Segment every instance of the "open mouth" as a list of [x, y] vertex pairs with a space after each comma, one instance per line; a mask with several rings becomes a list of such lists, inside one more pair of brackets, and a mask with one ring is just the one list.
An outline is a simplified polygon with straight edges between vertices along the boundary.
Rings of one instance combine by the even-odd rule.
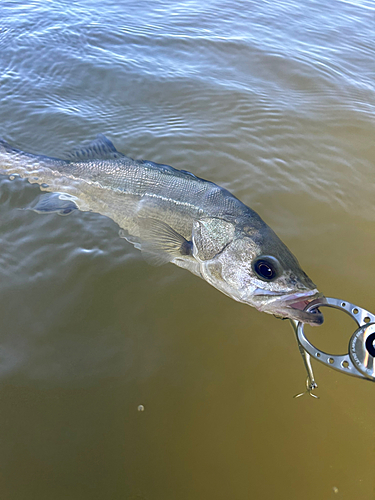
[[[274, 315], [279, 318], [295, 320], [315, 326], [321, 325], [324, 320], [323, 315], [318, 308], [318, 306], [324, 304], [326, 301], [325, 297], [316, 289], [305, 292], [299, 292], [291, 294], [279, 294], [276, 292], [265, 294], [263, 290], [259, 290], [259, 292], [254, 294], [255, 298], [262, 302], [263, 297], [267, 297], [266, 302], [254, 305], [259, 311], [263, 311]], [[317, 307], [313, 307], [316, 302]]]
[[[313, 307], [315, 303], [320, 305], [325, 302], [324, 296], [315, 290], [307, 294], [294, 294], [286, 298], [281, 299], [282, 305], [281, 309], [286, 313], [286, 317], [312, 325], [320, 325], [323, 323], [324, 319], [323, 315], [318, 308]], [[309, 311], [305, 311], [308, 307]]]

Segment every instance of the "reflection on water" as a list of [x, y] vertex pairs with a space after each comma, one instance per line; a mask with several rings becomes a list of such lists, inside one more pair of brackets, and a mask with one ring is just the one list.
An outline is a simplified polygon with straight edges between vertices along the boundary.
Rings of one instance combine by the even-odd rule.
[[[29, 209], [41, 194], [37, 186], [4, 177], [0, 178], [0, 294], [1, 300], [0, 383], [1, 491], [6, 500], [66, 498], [155, 499], [264, 499], [374, 498], [374, 386], [314, 364], [320, 401], [305, 397], [295, 400], [291, 397], [304, 388], [305, 373], [290, 325], [230, 300], [209, 285], [175, 266], [149, 267], [136, 250], [119, 237], [115, 222], [91, 213], [75, 213], [67, 217], [39, 215]], [[373, 171], [374, 156], [374, 5], [369, 1], [297, 2], [126, 2], [126, 6], [109, 1], [98, 3], [34, 2], [29, 4], [2, 2], [0, 6], [0, 82], [1, 136], [24, 150], [61, 157], [85, 140], [104, 132], [123, 153], [185, 169], [222, 185], [259, 212], [298, 257], [302, 266], [326, 295], [343, 298], [374, 312], [374, 275], [375, 215]], [[351, 334], [351, 321], [327, 312], [325, 325], [311, 334], [323, 349], [342, 352]]]

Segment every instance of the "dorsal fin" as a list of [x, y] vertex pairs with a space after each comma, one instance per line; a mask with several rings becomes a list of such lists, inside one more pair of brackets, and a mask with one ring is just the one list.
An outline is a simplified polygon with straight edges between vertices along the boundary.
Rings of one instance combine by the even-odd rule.
[[114, 159], [119, 158], [125, 156], [120, 152], [118, 152], [112, 142], [106, 137], [102, 134], [98, 134], [95, 140], [73, 152], [68, 155], [68, 159], [74, 160], [81, 159], [79, 160], [98, 159]]

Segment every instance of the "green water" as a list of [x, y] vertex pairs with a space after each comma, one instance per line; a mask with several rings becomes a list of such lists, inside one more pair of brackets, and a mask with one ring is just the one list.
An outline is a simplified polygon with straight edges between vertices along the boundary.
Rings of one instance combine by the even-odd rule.
[[[146, 265], [138, 251], [119, 236], [115, 222], [92, 213], [77, 213], [67, 217], [39, 215], [27, 209], [40, 193], [36, 185], [0, 177], [0, 500], [260, 500], [373, 499], [375, 455], [375, 386], [314, 364], [320, 399], [292, 397], [304, 389], [305, 374], [290, 324], [233, 301], [191, 274], [172, 265], [157, 268]], [[375, 71], [374, 3], [370, 1], [175, 1], [83, 1], [0, 2], [0, 135], [23, 150], [61, 157], [84, 141], [104, 132], [123, 153], [185, 169], [225, 187], [258, 212], [286, 243], [324, 294], [353, 302], [375, 313], [375, 199], [374, 195]], [[336, 311], [327, 311], [324, 326], [306, 330], [314, 342], [329, 352], [344, 352], [356, 324]]]

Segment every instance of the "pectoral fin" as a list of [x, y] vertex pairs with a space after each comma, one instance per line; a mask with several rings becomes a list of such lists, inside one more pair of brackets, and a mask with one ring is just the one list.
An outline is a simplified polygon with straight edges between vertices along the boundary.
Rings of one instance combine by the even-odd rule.
[[38, 201], [36, 205], [28, 209], [40, 214], [56, 213], [63, 216], [68, 215], [78, 208], [77, 204], [73, 201], [75, 199], [70, 196], [66, 194], [62, 193], [48, 193], [40, 196]]
[[139, 217], [138, 221], [140, 237], [141, 242], [140, 247], [145, 260], [154, 265], [161, 265], [171, 261], [175, 258], [190, 255], [192, 254], [192, 243], [188, 241], [171, 227], [162, 221], [150, 218], [143, 218]]

